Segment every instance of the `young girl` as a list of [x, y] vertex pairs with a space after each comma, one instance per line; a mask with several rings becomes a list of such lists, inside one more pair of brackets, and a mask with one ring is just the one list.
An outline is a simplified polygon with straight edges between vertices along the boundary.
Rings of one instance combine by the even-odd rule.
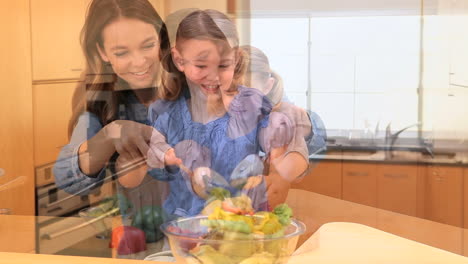
[[246, 66], [246, 71], [243, 79], [243, 83], [250, 87], [256, 88], [263, 92], [273, 103], [273, 112], [281, 112], [287, 115], [295, 128], [295, 134], [292, 139], [285, 152], [278, 158], [272, 161], [273, 165], [270, 170], [266, 178], [268, 187], [268, 196], [270, 205], [274, 205], [285, 202], [289, 188], [291, 182], [301, 179], [308, 172], [307, 165], [309, 165], [308, 160], [307, 149], [309, 154], [324, 150], [326, 147], [326, 133], [323, 123], [316, 113], [311, 112], [307, 113], [302, 109], [284, 101], [284, 89], [281, 77], [274, 71], [270, 67], [269, 61], [266, 55], [258, 48], [251, 46], [241, 46]]
[[[211, 176], [219, 174], [218, 182], [230, 183], [233, 172], [240, 163], [250, 155], [256, 155], [269, 140], [261, 135], [263, 130], [268, 130], [268, 116], [272, 106], [269, 100], [258, 90], [245, 87], [238, 87], [238, 83], [243, 73], [242, 60], [238, 47], [238, 38], [234, 24], [222, 13], [213, 10], [193, 11], [183, 19], [178, 26], [175, 45], [172, 49], [172, 59], [165, 64], [171, 70], [169, 78], [175, 82], [167, 82], [161, 97], [169, 100], [182, 94], [177, 101], [160, 101], [153, 104], [150, 113], [158, 118], [153, 125], [165, 138], [174, 151], [176, 156], [182, 160], [178, 164], [182, 169], [168, 167], [175, 175], [170, 183], [170, 193], [164, 204], [165, 209], [171, 214], [179, 216], [189, 216], [197, 214], [203, 209], [205, 200], [194, 193], [194, 188], [197, 184], [194, 179], [201, 168], [208, 169]], [[256, 191], [250, 191], [255, 209], [266, 210], [268, 207], [264, 184], [257, 184]], [[159, 161], [148, 161], [151, 166], [171, 165], [175, 163], [164, 162], [160, 156]], [[280, 143], [271, 145], [284, 145], [288, 138], [279, 138]], [[288, 126], [281, 130], [288, 131]], [[156, 140], [154, 144], [162, 144]], [[168, 150], [167, 146], [161, 152]], [[229, 96], [234, 92], [236, 96]], [[231, 103], [226, 101], [232, 99]]]

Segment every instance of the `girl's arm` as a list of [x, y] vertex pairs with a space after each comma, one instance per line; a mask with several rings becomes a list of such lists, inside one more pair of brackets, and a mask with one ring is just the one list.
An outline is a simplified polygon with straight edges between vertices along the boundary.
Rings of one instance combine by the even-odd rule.
[[297, 123], [283, 113], [274, 112], [270, 114], [270, 121], [268, 127], [264, 128], [260, 135], [261, 137], [260, 142], [264, 142], [262, 147], [266, 150], [268, 157], [266, 161], [268, 169], [267, 174], [265, 178], [267, 186], [267, 195], [270, 208], [273, 208], [279, 204], [284, 203], [287, 197], [291, 182], [301, 177], [304, 173], [308, 171], [308, 153], [303, 134], [305, 130], [297, 126]]
[[269, 157], [269, 166], [274, 166], [279, 175], [289, 182], [293, 181], [307, 171], [308, 165], [308, 153], [303, 134], [292, 118], [281, 112], [272, 112], [269, 119], [269, 123], [267, 127], [261, 129], [259, 134], [260, 138], [261, 146], [265, 152]]

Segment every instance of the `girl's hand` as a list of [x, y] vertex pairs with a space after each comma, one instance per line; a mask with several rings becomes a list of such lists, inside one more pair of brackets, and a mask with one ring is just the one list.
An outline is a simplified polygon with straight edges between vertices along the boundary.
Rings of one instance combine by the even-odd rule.
[[247, 190], [252, 189], [259, 185], [262, 181], [264, 176], [262, 175], [259, 175], [255, 176], [251, 176], [246, 180], [246, 184], [243, 186], [243, 190]]
[[162, 168], [167, 165], [177, 165], [178, 159], [175, 155], [174, 149], [168, 144], [167, 144], [165, 136], [155, 129], [153, 127], [151, 133], [150, 146], [147, 153], [147, 163], [150, 167], [155, 168]]
[[180, 166], [182, 164], [182, 160], [176, 156], [174, 148], [170, 148], [165, 154], [164, 157], [164, 161], [165, 165], [169, 166], [174, 165]]

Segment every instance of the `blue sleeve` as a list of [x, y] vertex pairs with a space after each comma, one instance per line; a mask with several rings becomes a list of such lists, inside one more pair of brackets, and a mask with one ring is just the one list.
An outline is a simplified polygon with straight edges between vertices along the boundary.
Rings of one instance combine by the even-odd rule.
[[[163, 119], [168, 120], [168, 116], [167, 114], [169, 113], [170, 109], [176, 103], [173, 101], [157, 100], [157, 101], [151, 104], [148, 108], [148, 118], [149, 122], [153, 127], [157, 128], [156, 125], [160, 126], [162, 122], [157, 120]], [[161, 132], [162, 134], [162, 131], [158, 131]]]
[[83, 173], [79, 167], [78, 154], [78, 150], [81, 144], [95, 135], [102, 129], [102, 125], [94, 114], [85, 111], [78, 119], [78, 121], [74, 129], [70, 142], [62, 148], [53, 169], [56, 185], [61, 189], [71, 194], [87, 195], [93, 189], [102, 185], [106, 169], [104, 168], [95, 175], [87, 175]]
[[[327, 138], [326, 129], [324, 124], [322, 120], [317, 113], [310, 110], [307, 110], [308, 115], [310, 122], [312, 126], [312, 130], [308, 137], [305, 138], [309, 154], [310, 155], [316, 154], [327, 150], [326, 143]], [[290, 101], [288, 97], [284, 94], [282, 101], [294, 105], [294, 102]]]
[[322, 120], [317, 113], [307, 110], [310, 121], [312, 126], [312, 130], [308, 137], [305, 138], [308, 150], [310, 155], [316, 154], [320, 152], [326, 151], [327, 147], [326, 146], [326, 141], [327, 137], [326, 130], [325, 126]]

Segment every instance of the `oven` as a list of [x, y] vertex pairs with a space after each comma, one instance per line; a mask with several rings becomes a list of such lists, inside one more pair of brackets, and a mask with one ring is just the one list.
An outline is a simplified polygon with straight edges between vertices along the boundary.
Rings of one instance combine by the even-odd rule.
[[86, 196], [72, 195], [58, 188], [55, 183], [52, 169], [54, 164], [50, 164], [36, 168], [36, 200], [37, 216], [54, 216], [63, 217], [77, 215], [77, 212], [82, 209], [89, 206], [89, 199], [87, 195]]
[[[87, 195], [72, 195], [58, 188], [55, 183], [53, 173], [53, 169], [54, 163], [35, 168], [36, 180], [36, 253], [45, 254], [80, 255], [77, 245], [82, 244], [89, 240], [94, 240], [99, 231], [94, 226], [92, 220], [86, 219], [79, 217], [79, 211], [95, 204], [107, 196], [112, 194], [112, 177], [109, 172], [104, 181], [103, 186]], [[93, 242], [102, 244], [102, 248], [108, 248], [106, 240]], [[100, 255], [100, 252], [97, 256], [107, 256], [107, 251], [104, 255]], [[87, 252], [86, 255], [93, 255]]]

